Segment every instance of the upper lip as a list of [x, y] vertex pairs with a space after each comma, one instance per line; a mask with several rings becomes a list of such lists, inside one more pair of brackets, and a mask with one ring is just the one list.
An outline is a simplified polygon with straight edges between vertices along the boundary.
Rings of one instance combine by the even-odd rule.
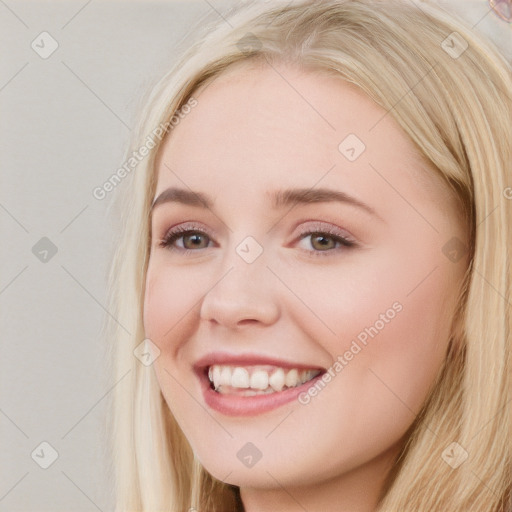
[[310, 364], [295, 362], [275, 357], [270, 357], [265, 355], [252, 353], [245, 353], [235, 354], [223, 352], [212, 352], [202, 357], [195, 362], [193, 366], [196, 371], [200, 371], [210, 366], [215, 365], [249, 366], [252, 365], [268, 365], [285, 368], [310, 369], [325, 371], [327, 370], [320, 366]]

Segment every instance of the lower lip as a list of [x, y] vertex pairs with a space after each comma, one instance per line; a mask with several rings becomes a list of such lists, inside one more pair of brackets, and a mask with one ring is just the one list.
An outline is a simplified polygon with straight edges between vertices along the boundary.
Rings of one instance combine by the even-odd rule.
[[284, 391], [252, 396], [245, 396], [225, 394], [218, 393], [211, 387], [210, 382], [205, 373], [200, 378], [204, 400], [207, 406], [227, 416], [251, 416], [261, 414], [277, 408], [285, 404], [297, 399], [300, 394], [308, 389], [315, 384], [317, 380], [321, 379], [322, 374], [301, 385]]

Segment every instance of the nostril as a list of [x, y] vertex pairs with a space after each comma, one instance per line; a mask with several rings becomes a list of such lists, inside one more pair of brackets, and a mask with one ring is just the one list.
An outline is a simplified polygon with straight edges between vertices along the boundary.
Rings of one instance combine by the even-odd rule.
[[244, 325], [249, 324], [249, 325], [254, 323], [258, 323], [258, 320], [256, 319], [244, 319], [237, 322], [237, 325]]

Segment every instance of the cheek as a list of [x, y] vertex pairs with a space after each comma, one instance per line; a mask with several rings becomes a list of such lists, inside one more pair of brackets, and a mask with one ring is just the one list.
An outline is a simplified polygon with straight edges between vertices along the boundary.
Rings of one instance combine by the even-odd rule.
[[[455, 308], [455, 286], [448, 266], [441, 262], [435, 271], [429, 274], [435, 265], [420, 265], [415, 269], [411, 267], [389, 265], [386, 272], [377, 272], [374, 279], [366, 275], [341, 304], [335, 329], [339, 334], [337, 343], [330, 346], [330, 354], [346, 355], [347, 367], [342, 371], [346, 376], [345, 385], [352, 387], [351, 392], [360, 397], [360, 403], [366, 411], [379, 412], [374, 419], [389, 417], [390, 411], [395, 414], [396, 424], [410, 422], [419, 411], [444, 360], [449, 340], [451, 323]], [[332, 310], [331, 319], [336, 319]]]
[[[401, 280], [392, 272], [373, 274], [366, 271], [354, 286], [354, 275], [346, 280], [344, 291], [330, 295], [310, 294], [311, 304], [337, 335], [323, 338], [324, 347], [336, 363], [331, 366], [334, 376], [299, 412], [296, 430], [291, 429], [298, 444], [307, 433], [316, 439], [316, 452], [331, 462], [323, 465], [325, 470], [336, 468], [341, 464], [355, 465], [370, 459], [400, 440], [415, 419], [442, 364], [449, 336], [450, 315], [454, 307], [452, 290], [447, 286], [450, 276], [440, 268], [410, 294], [412, 289], [422, 279]], [[343, 458], [330, 457], [333, 441], [340, 438], [347, 442]], [[337, 283], [343, 287], [345, 279], [341, 276]], [[310, 455], [312, 465], [317, 463], [315, 456]], [[321, 423], [311, 418], [322, 418]], [[307, 325], [303, 317], [301, 326]]]
[[[143, 319], [145, 336], [150, 339], [160, 350], [160, 354], [153, 365], [160, 388], [167, 403], [174, 411], [180, 408], [187, 398], [181, 394], [182, 388], [176, 383], [176, 359], [179, 355], [181, 346], [192, 334], [191, 318], [194, 314], [194, 306], [199, 300], [200, 292], [188, 275], [185, 279], [186, 273], [167, 268], [159, 262], [150, 261], [147, 273], [144, 300]], [[183, 383], [189, 388], [191, 383]]]
[[166, 279], [165, 274], [157, 272], [155, 268], [150, 265], [148, 269], [144, 299], [143, 319], [144, 325], [145, 335], [149, 338], [161, 348], [165, 329], [170, 329], [169, 318], [175, 315], [176, 308], [180, 302], [177, 299], [177, 294], [173, 292], [174, 282], [171, 287], [170, 280]]
[[199, 280], [195, 280], [193, 275], [167, 268], [161, 264], [150, 262], [147, 273], [144, 300], [143, 321], [146, 336], [159, 346], [160, 350], [167, 350], [172, 348], [173, 340], [179, 339], [181, 334], [186, 330], [187, 319], [193, 315], [194, 304], [197, 304], [204, 291]]
[[340, 375], [330, 387], [342, 400], [357, 397], [357, 402], [368, 415], [366, 422], [372, 415], [377, 425], [394, 413], [396, 419], [391, 419], [389, 427], [393, 429], [393, 422], [401, 428], [408, 426], [422, 405], [444, 359], [449, 341], [451, 321], [455, 310], [459, 274], [455, 273], [451, 262], [434, 254], [438, 247], [433, 243], [434, 250], [424, 251], [424, 256], [413, 261], [394, 252], [378, 254], [378, 264], [373, 260], [361, 265], [361, 260], [350, 269], [348, 263], [338, 275], [331, 274], [328, 280], [320, 271], [309, 275], [300, 288], [298, 280], [294, 289], [304, 297], [308, 305], [335, 334], [329, 333], [321, 337], [310, 325], [320, 325], [312, 316], [307, 323], [303, 309], [297, 311], [294, 320], [329, 353], [332, 361], [342, 359], [342, 367], [338, 365], [335, 373]]

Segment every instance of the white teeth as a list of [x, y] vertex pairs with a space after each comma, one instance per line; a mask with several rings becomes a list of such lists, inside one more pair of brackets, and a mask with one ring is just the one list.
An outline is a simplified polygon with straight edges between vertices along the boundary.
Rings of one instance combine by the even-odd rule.
[[318, 371], [310, 370], [306, 372], [303, 378], [305, 379], [301, 382], [303, 383], [308, 381], [312, 379], [317, 376], [320, 372]]
[[299, 381], [298, 374], [298, 370], [296, 369], [292, 369], [286, 374], [285, 381], [285, 385], [288, 387], [292, 387], [296, 386]]
[[229, 367], [226, 366], [222, 368], [218, 385], [225, 385], [227, 386], [231, 385], [231, 371]]
[[238, 388], [249, 388], [249, 375], [248, 371], [244, 368], [237, 367], [234, 370], [231, 377], [231, 386]]
[[285, 387], [288, 388], [296, 387], [310, 380], [322, 372], [318, 370], [286, 369], [264, 365], [264, 367], [252, 366], [245, 367], [213, 365], [208, 368], [208, 377], [216, 390], [222, 393], [226, 393], [226, 388], [233, 387], [231, 388], [245, 389], [244, 396], [251, 396], [257, 394], [263, 394], [282, 391]]
[[[214, 386], [216, 390], [220, 385], [221, 369], [219, 366], [213, 366], [213, 374], [211, 379], [210, 377], [210, 381], [214, 383]], [[212, 368], [211, 366], [210, 369]]]
[[269, 378], [269, 385], [276, 391], [281, 391], [283, 388], [285, 384], [285, 379], [284, 370], [280, 368], [274, 372]]
[[269, 380], [268, 373], [263, 370], [255, 370], [251, 376], [250, 381], [250, 387], [254, 389], [265, 390], [268, 386]]

